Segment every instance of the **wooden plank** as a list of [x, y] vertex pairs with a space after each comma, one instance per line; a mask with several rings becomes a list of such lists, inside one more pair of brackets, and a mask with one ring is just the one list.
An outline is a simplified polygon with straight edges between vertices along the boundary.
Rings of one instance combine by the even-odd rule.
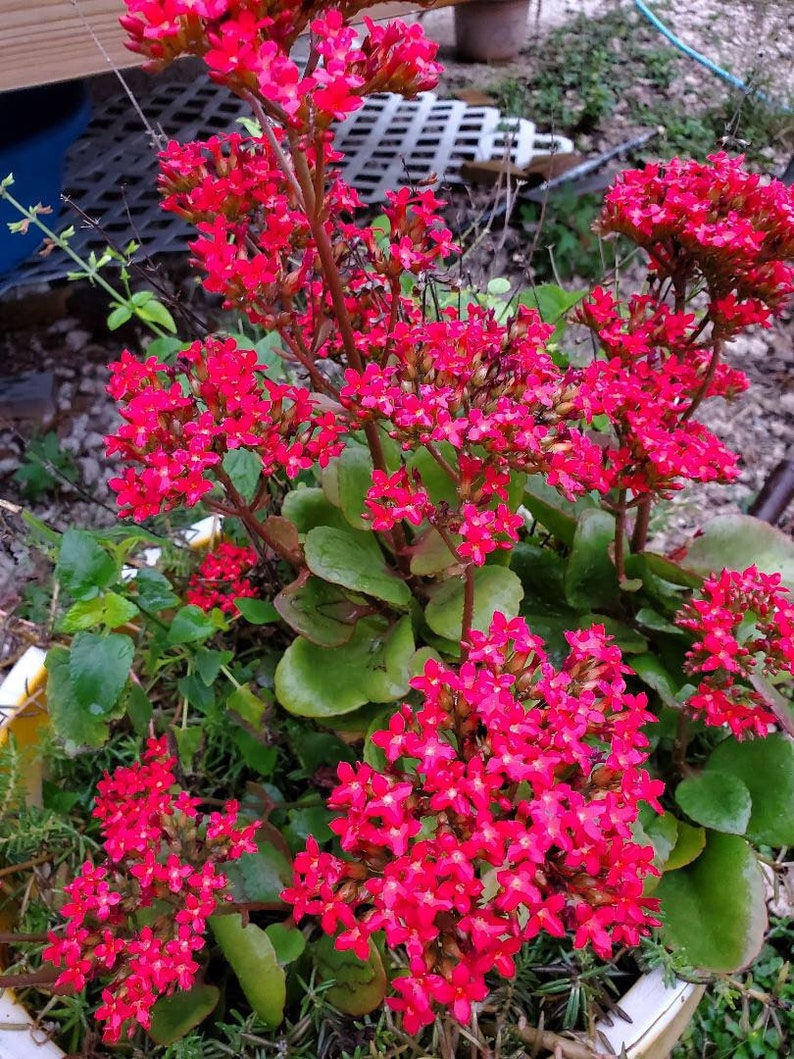
[[[0, 0], [0, 91], [48, 83], [105, 72], [116, 67], [121, 69], [137, 65], [140, 59], [124, 47], [125, 36], [117, 21], [125, 10], [123, 0]], [[399, 17], [417, 10], [414, 2], [378, 4], [364, 13], [376, 18]], [[439, 0], [435, 6], [445, 6], [458, 0]], [[2, 100], [0, 100], [0, 120], [2, 116]]]

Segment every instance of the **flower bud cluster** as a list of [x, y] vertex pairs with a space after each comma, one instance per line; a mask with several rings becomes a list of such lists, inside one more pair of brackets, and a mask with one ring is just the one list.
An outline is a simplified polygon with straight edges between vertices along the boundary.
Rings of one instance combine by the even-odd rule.
[[109, 1044], [118, 1041], [124, 1031], [130, 1036], [138, 1025], [149, 1028], [152, 1008], [158, 997], [191, 988], [200, 967], [194, 955], [204, 947], [207, 920], [224, 900], [229, 900], [227, 876], [218, 868], [246, 853], [256, 852], [254, 835], [259, 823], [238, 826], [238, 803], [229, 801], [222, 812], [198, 813], [199, 801], [177, 787], [174, 773], [175, 759], [169, 754], [165, 738], [148, 739], [142, 762], [118, 769], [100, 781], [94, 815], [100, 822], [106, 859], [96, 866], [87, 860], [79, 874], [64, 889], [68, 899], [60, 911], [67, 921], [64, 933], [52, 932], [42, 958], [64, 968], [55, 982], [55, 989], [80, 991], [94, 977], [110, 978], [95, 1016], [104, 1023], [103, 1039]]

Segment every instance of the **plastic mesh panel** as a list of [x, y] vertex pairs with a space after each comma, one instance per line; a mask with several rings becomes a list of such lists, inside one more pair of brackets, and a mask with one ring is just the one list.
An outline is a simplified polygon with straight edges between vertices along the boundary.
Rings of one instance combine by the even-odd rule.
[[[439, 100], [434, 93], [424, 93], [411, 102], [391, 93], [368, 98], [363, 108], [338, 125], [335, 144], [345, 153], [344, 175], [368, 204], [382, 202], [385, 191], [435, 174], [440, 180], [455, 181], [461, 161], [509, 158], [518, 165], [527, 164], [537, 153], [572, 151], [572, 143], [564, 137], [539, 135], [529, 120], [503, 119], [496, 108], [468, 106], [457, 100]], [[162, 211], [155, 184], [157, 171], [156, 150], [126, 94], [106, 99], [68, 155], [64, 184], [65, 192], [85, 214], [98, 221], [105, 236], [88, 225], [79, 225], [70, 245], [81, 257], [104, 248], [108, 240], [122, 247], [133, 238], [141, 244], [141, 256], [184, 251], [195, 229], [179, 218]], [[189, 84], [167, 83], [153, 89], [145, 101], [145, 112], [154, 129], [182, 142], [234, 129], [238, 117], [250, 115], [247, 105], [202, 75]], [[0, 293], [13, 287], [63, 278], [73, 267], [66, 256], [56, 251], [45, 259], [35, 254], [0, 281]]]

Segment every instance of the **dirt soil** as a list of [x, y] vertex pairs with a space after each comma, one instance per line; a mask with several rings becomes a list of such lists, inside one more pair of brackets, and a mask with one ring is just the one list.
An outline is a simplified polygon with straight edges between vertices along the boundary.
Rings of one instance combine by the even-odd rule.
[[[56, 528], [106, 525], [115, 519], [112, 494], [106, 483], [114, 470], [104, 457], [103, 436], [113, 429], [117, 413], [104, 391], [108, 373], [106, 365], [139, 338], [134, 332], [109, 334], [103, 325], [103, 310], [89, 292], [82, 299], [59, 287], [13, 292], [0, 300], [0, 374], [11, 377], [28, 371], [53, 373], [52, 400], [43, 399], [39, 411], [25, 419], [12, 418], [13, 410], [3, 406], [0, 382], [0, 607], [7, 612], [19, 606], [22, 584], [43, 578], [47, 564], [26, 546], [30, 534], [14, 505], [27, 505], [39, 518]], [[684, 491], [660, 512], [656, 525], [658, 547], [675, 548], [710, 514], [744, 510], [794, 440], [794, 337], [790, 313], [768, 330], [758, 330], [733, 344], [730, 359], [750, 375], [752, 388], [731, 406], [721, 402], [703, 407], [702, 420], [741, 454], [742, 474], [733, 486], [693, 487]], [[790, 59], [794, 28], [794, 5], [787, 0], [693, 0], [653, 5], [673, 31], [742, 78], [763, 75], [780, 96], [794, 93], [794, 71]], [[508, 78], [531, 83], [535, 62], [550, 28], [585, 10], [590, 16], [615, 6], [614, 0], [588, 0], [579, 4], [542, 1], [530, 17], [526, 45], [517, 61], [498, 67], [456, 62], [452, 54], [452, 12], [448, 9], [423, 15], [427, 31], [441, 41], [446, 70], [439, 93], [448, 95], [473, 86], [488, 93]], [[32, 438], [51, 431], [56, 433], [66, 466], [76, 479], [73, 485], [61, 482], [33, 502], [24, 499], [14, 478]], [[485, 237], [465, 266], [476, 279], [499, 273], [519, 282], [527, 275], [530, 237], [519, 228], [502, 225]], [[619, 104], [612, 116], [576, 142], [584, 154], [597, 153], [637, 132]], [[692, 97], [721, 92], [720, 83], [699, 66], [683, 58], [673, 91], [684, 113]], [[493, 192], [456, 191], [451, 205], [462, 228], [493, 202]], [[770, 172], [781, 172], [786, 159], [780, 144], [770, 144], [767, 153]], [[790, 533], [794, 528], [794, 512], [790, 508], [781, 525]], [[653, 93], [653, 85], [638, 84], [637, 91]]]

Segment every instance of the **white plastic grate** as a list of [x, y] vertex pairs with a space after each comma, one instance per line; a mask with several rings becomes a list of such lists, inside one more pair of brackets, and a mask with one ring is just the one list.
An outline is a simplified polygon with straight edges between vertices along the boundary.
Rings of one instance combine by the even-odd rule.
[[[363, 108], [338, 125], [335, 143], [345, 154], [344, 176], [356, 189], [365, 203], [376, 205], [383, 200], [385, 191], [435, 175], [442, 181], [455, 182], [462, 161], [510, 158], [516, 165], [528, 164], [537, 153], [568, 152], [574, 148], [568, 138], [538, 134], [531, 121], [502, 118], [497, 108], [468, 106], [460, 101], [443, 99], [426, 92], [411, 102], [391, 93], [368, 98]], [[156, 188], [157, 154], [127, 96], [122, 93], [102, 101], [83, 136], [76, 142], [68, 156], [64, 188], [77, 207], [100, 224], [104, 235], [87, 225], [79, 225], [70, 245], [84, 258], [91, 249], [100, 252], [109, 240], [122, 247], [133, 239], [141, 244], [140, 257], [185, 250], [195, 230], [182, 219], [162, 211]], [[246, 104], [202, 75], [189, 84], [167, 83], [153, 89], [144, 102], [146, 115], [155, 128], [182, 142], [234, 129], [238, 118], [250, 115]], [[45, 258], [33, 255], [0, 281], [0, 293], [11, 288], [63, 278], [74, 266], [57, 250]]]

